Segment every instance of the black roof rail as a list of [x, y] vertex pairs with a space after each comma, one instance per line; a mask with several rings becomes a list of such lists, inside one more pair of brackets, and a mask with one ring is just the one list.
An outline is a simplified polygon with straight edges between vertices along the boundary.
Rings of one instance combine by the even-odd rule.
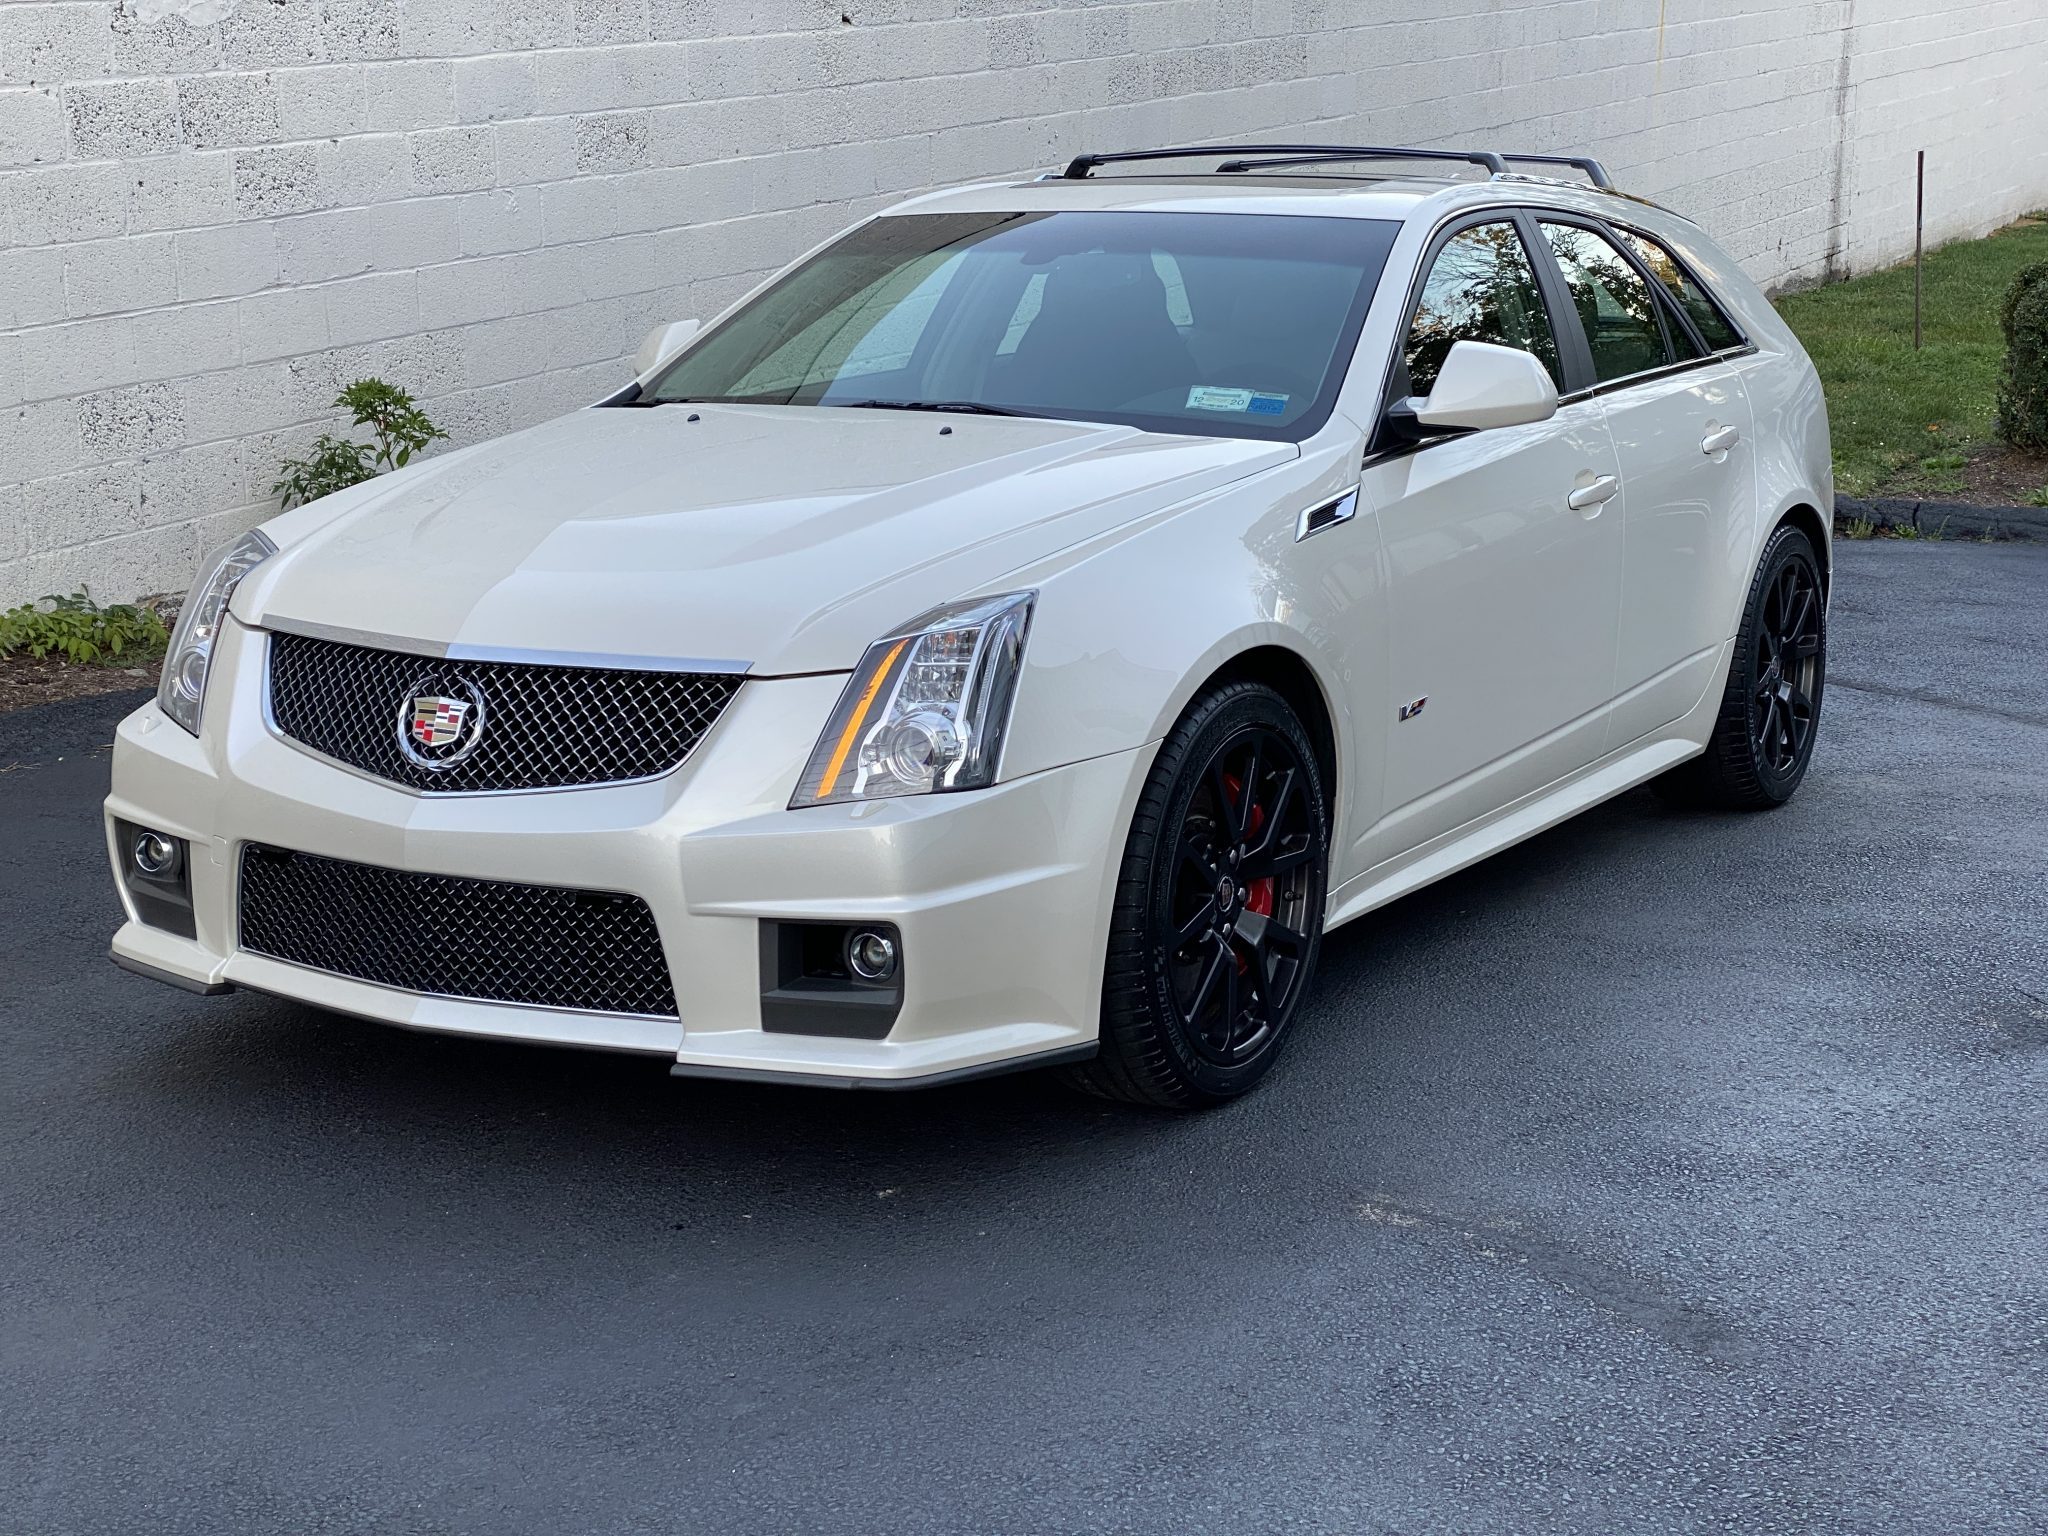
[[1600, 161], [1590, 157], [1552, 154], [1506, 154], [1501, 157], [1508, 162], [1563, 166], [1577, 169], [1584, 173], [1595, 188], [1606, 191], [1616, 191], [1615, 185]]
[[1241, 173], [1248, 170], [1362, 159], [1454, 160], [1480, 165], [1494, 175], [1508, 174], [1504, 156], [1491, 151], [1437, 150], [1401, 146], [1275, 145], [1178, 146], [1151, 150], [1079, 155], [1071, 161], [1063, 173], [1064, 179], [1087, 179], [1095, 168], [1108, 164], [1150, 160], [1247, 156], [1261, 157], [1255, 160], [1233, 160], [1217, 169], [1221, 172]]
[[1230, 161], [1216, 168], [1219, 174], [1245, 174], [1298, 167], [1337, 164], [1366, 159], [1407, 159], [1452, 160], [1480, 165], [1492, 174], [1506, 174], [1505, 158], [1490, 151], [1444, 151], [1383, 147], [1378, 148], [1362, 147], [1357, 150], [1337, 150], [1297, 156]]

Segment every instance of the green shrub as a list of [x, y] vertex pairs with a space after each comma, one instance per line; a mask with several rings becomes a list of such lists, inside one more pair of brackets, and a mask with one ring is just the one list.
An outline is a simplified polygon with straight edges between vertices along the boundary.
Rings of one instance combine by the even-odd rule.
[[404, 467], [416, 451], [447, 434], [435, 426], [409, 393], [379, 379], [369, 378], [350, 383], [337, 397], [334, 405], [350, 410], [355, 427], [369, 427], [374, 442], [368, 443], [322, 434], [304, 459], [286, 459], [280, 479], [270, 488], [286, 510], [366, 480], [391, 469]]
[[2038, 262], [2020, 270], [2008, 290], [2001, 311], [2001, 327], [2006, 347], [1997, 400], [1998, 434], [2017, 448], [2048, 454], [2048, 262]]
[[39, 659], [54, 654], [72, 662], [89, 663], [116, 659], [143, 660], [163, 652], [169, 637], [163, 619], [151, 608], [127, 603], [101, 607], [82, 589], [68, 597], [52, 596], [0, 613], [0, 655], [20, 653]]

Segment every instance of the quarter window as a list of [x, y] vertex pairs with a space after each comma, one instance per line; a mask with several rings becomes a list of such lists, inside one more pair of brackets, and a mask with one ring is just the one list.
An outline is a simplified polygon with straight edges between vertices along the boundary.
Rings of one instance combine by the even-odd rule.
[[1656, 299], [1645, 279], [1620, 251], [1601, 235], [1582, 227], [1544, 222], [1540, 228], [1556, 257], [1590, 347], [1596, 380], [1605, 382], [1660, 368], [1678, 360], [1671, 350]]
[[1559, 388], [1564, 387], [1558, 349], [1529, 254], [1511, 221], [1482, 223], [1458, 232], [1441, 249], [1426, 281], [1405, 343], [1404, 357], [1412, 395], [1428, 395], [1452, 346], [1460, 340], [1478, 341], [1529, 351], [1542, 362]]
[[1743, 338], [1713, 300], [1662, 245], [1632, 231], [1622, 231], [1622, 236], [1676, 303], [1683, 309], [1710, 349], [1716, 352], [1743, 345]]

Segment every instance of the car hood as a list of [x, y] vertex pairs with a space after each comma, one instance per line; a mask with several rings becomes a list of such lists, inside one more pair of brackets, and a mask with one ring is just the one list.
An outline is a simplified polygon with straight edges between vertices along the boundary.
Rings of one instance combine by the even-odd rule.
[[668, 405], [649, 409], [593, 408], [348, 490], [267, 525], [281, 548], [235, 594], [234, 612], [249, 623], [314, 625], [432, 644], [744, 663], [758, 676], [849, 669], [870, 641], [928, 608], [984, 588], [1018, 567], [1297, 455], [1293, 444], [1147, 434], [1131, 428], [1039, 420], [828, 408]]

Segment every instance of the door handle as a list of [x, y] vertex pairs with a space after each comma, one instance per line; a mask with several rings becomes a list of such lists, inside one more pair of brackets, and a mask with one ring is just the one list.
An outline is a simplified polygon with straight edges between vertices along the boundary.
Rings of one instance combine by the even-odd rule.
[[1702, 440], [1701, 449], [1704, 454], [1711, 455], [1724, 452], [1732, 448], [1739, 440], [1739, 430], [1734, 426], [1726, 426], [1709, 432]]
[[1600, 475], [1590, 484], [1573, 490], [1568, 497], [1568, 505], [1572, 510], [1585, 512], [1596, 509], [1617, 494], [1620, 488], [1618, 477], [1611, 475]]

